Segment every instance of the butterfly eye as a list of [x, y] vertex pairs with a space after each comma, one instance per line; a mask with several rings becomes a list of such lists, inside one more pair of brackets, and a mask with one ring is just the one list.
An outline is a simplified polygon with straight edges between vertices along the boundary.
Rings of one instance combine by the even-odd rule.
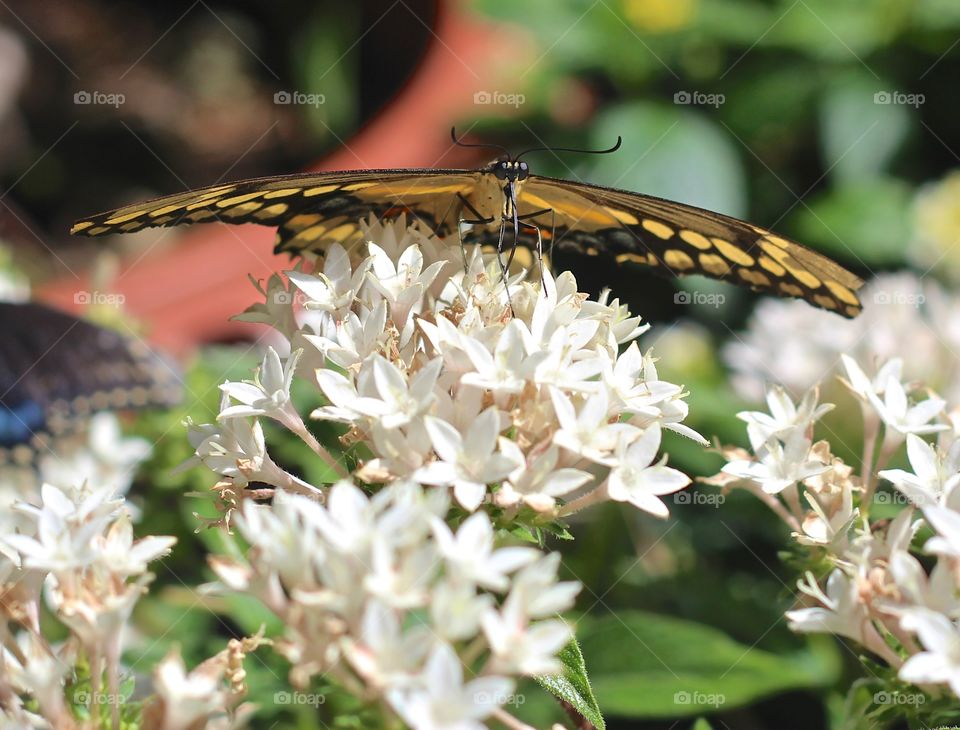
[[498, 179], [502, 180], [506, 179], [508, 170], [506, 161], [499, 161], [494, 165], [493, 170], [494, 174]]
[[518, 179], [524, 179], [528, 176], [529, 170], [528, 163], [521, 161], [518, 166]]

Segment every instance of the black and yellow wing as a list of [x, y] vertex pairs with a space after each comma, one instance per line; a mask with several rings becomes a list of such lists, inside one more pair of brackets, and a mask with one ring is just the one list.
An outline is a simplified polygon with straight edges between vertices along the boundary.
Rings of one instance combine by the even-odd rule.
[[[525, 221], [538, 227], [547, 246], [612, 257], [617, 261], [646, 265], [674, 275], [701, 274], [781, 296], [802, 298], [812, 304], [852, 318], [861, 310], [856, 292], [864, 282], [826, 257], [774, 233], [742, 221], [691, 206], [621, 190], [531, 175], [519, 186], [518, 211]], [[349, 246], [360, 239], [359, 220], [367, 216], [389, 217], [404, 213], [444, 237], [456, 231], [459, 218], [476, 218], [469, 211], [500, 211], [503, 200], [491, 200], [490, 170], [399, 169], [346, 171], [261, 178], [199, 189], [121, 208], [77, 222], [71, 233], [92, 236], [135, 231], [148, 227], [200, 222], [255, 223], [278, 227], [275, 250], [292, 254], [320, 253], [333, 241]], [[500, 225], [477, 228], [468, 240], [478, 243], [497, 243]], [[535, 229], [523, 225], [516, 240], [526, 247], [536, 246]], [[505, 246], [513, 245], [513, 231], [508, 231]]]
[[862, 311], [857, 293], [864, 281], [825, 256], [763, 228], [707, 210], [633, 192], [531, 175], [522, 185], [517, 206], [521, 216], [546, 209], [553, 212], [532, 218], [537, 225], [553, 233], [553, 245], [560, 250], [573, 250], [593, 255], [614, 257], [618, 263], [628, 262], [654, 267], [674, 275], [700, 274], [780, 296], [801, 298], [814, 305], [852, 318]]
[[203, 222], [254, 223], [278, 227], [275, 251], [294, 255], [321, 251], [333, 241], [348, 245], [360, 239], [359, 220], [372, 213], [378, 217], [388, 217], [404, 213], [423, 222], [428, 228], [443, 236], [455, 229], [461, 196], [470, 197], [482, 172], [465, 170], [421, 169], [363, 170], [267, 177], [207, 187], [131, 205], [79, 221], [71, 228], [71, 233], [92, 236], [138, 231], [144, 228]]
[[26, 464], [37, 449], [55, 447], [56, 439], [80, 429], [93, 413], [103, 410], [121, 410], [174, 405], [180, 398], [180, 375], [173, 366], [141, 342], [40, 304], [0, 302], [0, 385], [0, 466], [7, 460]]

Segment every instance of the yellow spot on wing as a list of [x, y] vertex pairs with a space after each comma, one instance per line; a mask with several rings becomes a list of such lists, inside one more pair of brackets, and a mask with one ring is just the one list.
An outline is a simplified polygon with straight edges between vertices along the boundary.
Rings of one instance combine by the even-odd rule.
[[116, 216], [113, 217], [104, 221], [104, 224], [109, 225], [113, 225], [126, 222], [143, 215], [145, 211], [141, 209], [132, 212]]
[[857, 306], [859, 305], [858, 299], [854, 293], [842, 285], [834, 281], [826, 280], [824, 283], [831, 293], [838, 299], [846, 304]]
[[632, 253], [624, 253], [616, 256], [615, 258], [616, 262], [620, 264], [628, 262], [646, 265], [648, 261], [646, 256]]
[[604, 209], [613, 217], [620, 222], [629, 225], [638, 225], [639, 223], [637, 217], [625, 210], [603, 206]]
[[340, 189], [340, 185], [336, 184], [329, 184], [331, 185], [318, 186], [303, 190], [304, 197], [309, 197], [323, 194]]
[[798, 297], [802, 297], [804, 293], [802, 289], [798, 286], [785, 282], [780, 282], [779, 287], [781, 291], [791, 296]]
[[348, 191], [353, 191], [362, 189], [373, 186], [378, 183], [371, 181], [366, 181], [364, 182], [358, 182], [350, 184], [343, 186], [343, 190]]
[[684, 252], [679, 250], [671, 249], [665, 252], [662, 259], [669, 268], [681, 270], [686, 270], [694, 267], [694, 263], [690, 256]]
[[662, 239], [666, 240], [672, 238], [674, 234], [673, 230], [668, 226], [655, 220], [647, 219], [642, 220], [642, 227]]
[[760, 256], [758, 259], [760, 266], [776, 276], [784, 276], [786, 273], [786, 269], [771, 259], [765, 256]]
[[216, 206], [220, 208], [224, 208], [248, 201], [261, 196], [263, 191], [255, 191], [255, 192], [243, 194], [223, 199], [216, 201]]
[[152, 218], [157, 218], [179, 210], [183, 209], [184, 205], [184, 200], [174, 204], [170, 204], [150, 211], [149, 216]]
[[93, 221], [82, 221], [75, 224], [71, 229], [71, 233], [76, 233], [84, 230], [94, 225]]
[[289, 207], [286, 203], [277, 203], [266, 207], [256, 213], [255, 217], [262, 220], [263, 219], [269, 218], [281, 215], [287, 211]]
[[768, 234], [765, 236], [765, 240], [770, 242], [782, 249], [786, 249], [789, 248], [791, 244], [786, 240], [778, 236]]
[[[211, 190], [193, 198], [189, 198], [194, 201], [187, 205], [185, 209], [189, 211], [209, 205], [212, 201], [211, 199], [226, 194], [235, 190], [235, 186], [229, 186], [223, 189]], [[184, 201], [182, 199], [179, 204], [182, 205]]]
[[326, 232], [326, 227], [321, 225], [317, 225], [305, 229], [296, 235], [293, 240], [299, 242], [304, 242], [302, 241], [310, 242], [314, 241]]
[[718, 276], [722, 276], [730, 273], [730, 265], [724, 259], [717, 255], [713, 254], [701, 253], [698, 258], [702, 268], [709, 273]]
[[327, 235], [337, 241], [344, 241], [353, 233], [358, 229], [353, 223], [344, 223], [330, 230]]
[[754, 265], [754, 258], [735, 245], [723, 239], [717, 238], [712, 238], [711, 240], [718, 251], [725, 257], [733, 262], [743, 266], [750, 266]]
[[263, 206], [262, 202], [252, 201], [235, 206], [223, 212], [223, 215], [227, 217], [234, 217], [246, 214], [257, 210]]
[[262, 196], [266, 199], [272, 199], [291, 196], [300, 192], [302, 188], [287, 188], [285, 189], [280, 189], [267, 192]]
[[709, 240], [701, 234], [695, 231], [684, 229], [679, 232], [680, 238], [687, 243], [696, 248], [703, 250], [709, 250], [711, 247]]
[[299, 214], [289, 219], [284, 225], [284, 227], [295, 230], [307, 227], [319, 222], [323, 219], [323, 216], [319, 214]]
[[737, 270], [740, 278], [752, 285], [769, 287], [771, 283], [770, 279], [764, 274], [761, 272], [742, 268]]
[[814, 302], [825, 309], [833, 310], [837, 309], [837, 302], [831, 298], [825, 295], [818, 294], [813, 297]]

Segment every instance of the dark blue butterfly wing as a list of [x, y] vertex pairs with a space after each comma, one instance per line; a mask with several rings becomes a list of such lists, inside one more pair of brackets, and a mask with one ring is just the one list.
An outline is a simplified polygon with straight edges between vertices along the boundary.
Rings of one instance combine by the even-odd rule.
[[170, 405], [179, 399], [178, 375], [175, 369], [141, 342], [40, 304], [0, 302], [0, 450], [16, 451], [18, 461], [40, 444], [76, 430], [95, 412]]

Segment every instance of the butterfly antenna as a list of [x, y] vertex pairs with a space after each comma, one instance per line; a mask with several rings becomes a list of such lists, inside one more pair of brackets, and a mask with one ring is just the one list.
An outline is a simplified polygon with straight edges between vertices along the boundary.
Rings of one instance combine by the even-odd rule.
[[588, 154], [607, 154], [612, 153], [618, 150], [622, 143], [622, 137], [618, 135], [616, 143], [609, 148], [600, 150], [577, 148], [554, 147], [546, 146], [531, 148], [524, 151], [514, 157], [513, 160], [518, 160], [526, 154], [538, 151], [565, 152]]
[[461, 147], [474, 148], [490, 148], [500, 150], [506, 157], [510, 158], [511, 156], [509, 150], [501, 145], [489, 143], [467, 143], [458, 138], [456, 134], [455, 127], [451, 127], [451, 137], [454, 144]]

